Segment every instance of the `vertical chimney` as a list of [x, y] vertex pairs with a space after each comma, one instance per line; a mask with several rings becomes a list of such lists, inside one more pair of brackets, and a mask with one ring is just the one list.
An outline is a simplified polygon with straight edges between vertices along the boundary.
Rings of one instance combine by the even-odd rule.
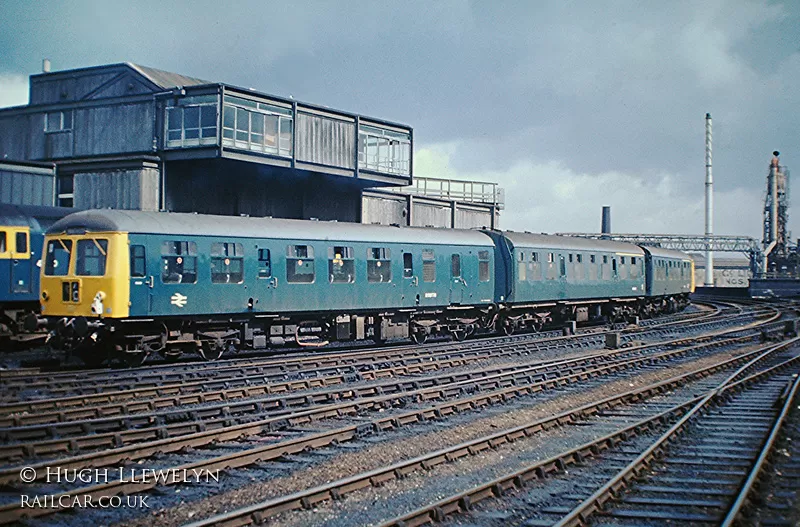
[[611, 234], [611, 206], [603, 206], [602, 210], [601, 233], [606, 235]]
[[49, 73], [51, 70], [51, 63], [49, 59], [45, 58], [42, 62], [42, 72], [45, 73]]
[[707, 238], [706, 261], [704, 286], [708, 287], [712, 287], [714, 283], [713, 252], [711, 249], [711, 237], [713, 233], [713, 188], [712, 165], [712, 119], [710, 113], [707, 113], [705, 119], [705, 162], [706, 168], [705, 191], [705, 234]]

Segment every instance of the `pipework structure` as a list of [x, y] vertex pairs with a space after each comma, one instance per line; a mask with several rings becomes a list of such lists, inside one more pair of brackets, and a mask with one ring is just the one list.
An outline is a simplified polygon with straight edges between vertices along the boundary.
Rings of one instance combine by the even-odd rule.
[[705, 120], [705, 165], [706, 169], [705, 190], [705, 235], [708, 239], [705, 256], [706, 260], [704, 287], [711, 287], [714, 285], [713, 254], [711, 240], [713, 233], [713, 187], [712, 164], [712, 119], [710, 113], [706, 113]]
[[[768, 271], [778, 271], [774, 269], [776, 261], [787, 257], [789, 252], [787, 228], [788, 220], [788, 192], [789, 174], [785, 166], [781, 166], [779, 156], [781, 152], [775, 151], [769, 165], [769, 170], [767, 178], [767, 190], [764, 202], [763, 244], [764, 248], [764, 269]], [[773, 265], [768, 265], [771, 260]]]

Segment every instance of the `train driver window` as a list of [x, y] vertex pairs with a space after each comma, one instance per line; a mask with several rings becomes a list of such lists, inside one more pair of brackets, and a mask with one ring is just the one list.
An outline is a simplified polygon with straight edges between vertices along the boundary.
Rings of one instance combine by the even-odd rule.
[[142, 245], [130, 245], [130, 269], [131, 277], [140, 278], [146, 276], [146, 266], [145, 247]]
[[0, 252], [6, 252], [7, 248], [6, 241], [6, 232], [4, 231], [0, 231]]
[[17, 253], [28, 253], [28, 232], [17, 232], [16, 235], [15, 244]]
[[287, 283], [313, 283], [315, 278], [314, 259], [314, 252], [312, 246], [304, 245], [289, 245], [287, 248]]
[[329, 281], [332, 283], [355, 283], [355, 272], [353, 254], [353, 248], [344, 246], [328, 247], [329, 268]]
[[479, 281], [484, 282], [488, 282], [490, 279], [490, 256], [489, 251], [479, 251], [478, 255], [479, 263]]
[[403, 274], [404, 278], [413, 278], [413, 257], [411, 253], [403, 253], [403, 263], [404, 269]]
[[44, 274], [48, 276], [63, 276], [67, 275], [70, 261], [70, 256], [72, 249], [73, 240], [63, 240], [57, 239], [48, 242], [46, 250], [45, 265]]
[[108, 246], [108, 240], [102, 239], [81, 239], [77, 243], [75, 274], [79, 276], [101, 276], [105, 275]]
[[392, 281], [392, 275], [390, 254], [390, 248], [376, 247], [367, 249], [367, 272], [368, 282], [373, 283], [388, 283]]
[[195, 242], [179, 241], [164, 241], [162, 244], [162, 282], [174, 284], [177, 283], [196, 283], [197, 279], [197, 246]]
[[258, 270], [258, 278], [272, 278], [271, 266], [270, 249], [262, 248], [258, 250], [259, 267]]

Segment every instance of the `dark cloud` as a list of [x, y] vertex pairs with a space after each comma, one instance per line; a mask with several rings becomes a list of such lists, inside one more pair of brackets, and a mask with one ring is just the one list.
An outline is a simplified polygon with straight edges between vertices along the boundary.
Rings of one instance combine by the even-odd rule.
[[302, 4], [285, 2], [26, 2], [5, 0], [0, 33], [0, 74], [36, 73], [42, 57], [50, 57], [56, 70], [127, 60], [207, 79], [221, 81], [413, 125], [418, 145], [455, 144], [448, 160], [457, 173], [503, 172], [522, 165], [555, 162], [576, 174], [626, 173], [655, 182], [667, 172], [674, 196], [697, 195], [703, 170], [703, 116], [710, 111], [715, 119], [715, 168], [719, 190], [743, 189], [752, 194], [762, 186], [771, 150], [783, 150], [785, 163], [792, 165], [800, 111], [796, 82], [800, 75], [800, 4], [793, 2], [726, 1], [706, 2], [476, 2], [454, 1], [358, 2], [310, 1]]

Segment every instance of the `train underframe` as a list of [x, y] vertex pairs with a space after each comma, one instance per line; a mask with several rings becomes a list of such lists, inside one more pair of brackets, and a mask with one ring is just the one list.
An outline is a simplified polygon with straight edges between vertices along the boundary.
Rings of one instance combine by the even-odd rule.
[[138, 365], [150, 354], [159, 354], [169, 359], [188, 353], [196, 353], [207, 360], [216, 360], [227, 350], [256, 350], [293, 345], [302, 348], [318, 348], [333, 342], [373, 341], [378, 342], [400, 339], [409, 339], [420, 344], [433, 336], [449, 336], [458, 342], [478, 333], [487, 334], [496, 333], [509, 335], [520, 332], [536, 332], [548, 327], [559, 327], [571, 322], [606, 321], [610, 323], [627, 322], [682, 310], [689, 304], [688, 294], [666, 296], [521, 304], [495, 304], [480, 306], [452, 306], [444, 308], [420, 308], [332, 314], [328, 312], [277, 315], [247, 314], [213, 317], [166, 317], [162, 319], [89, 319], [82, 317], [58, 319], [51, 334], [51, 345], [77, 355], [87, 363], [100, 363], [109, 358], [121, 358], [132, 365]]

